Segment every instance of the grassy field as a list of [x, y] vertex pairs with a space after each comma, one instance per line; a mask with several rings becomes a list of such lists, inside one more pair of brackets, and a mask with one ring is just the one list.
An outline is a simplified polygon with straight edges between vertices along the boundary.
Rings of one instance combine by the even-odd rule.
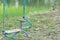
[[[60, 24], [60, 12], [59, 11], [56, 11], [56, 12], [47, 12], [47, 13], [42, 13], [37, 11], [44, 11], [44, 12], [49, 9], [49, 7], [41, 6], [41, 7], [26, 7], [26, 14], [29, 15], [29, 16], [27, 16], [27, 19], [29, 19], [31, 21], [31, 29], [28, 29], [26, 30], [32, 36], [32, 38], [27, 38], [27, 37], [24, 37], [24, 33], [19, 33], [18, 35], [16, 35], [16, 37], [14, 37], [14, 39], [9, 39], [9, 38], [3, 38], [3, 40], [60, 40], [60, 32], [59, 32], [60, 30], [59, 29], [60, 28], [60, 25], [59, 24]], [[6, 21], [5, 22], [6, 23], [6, 29], [14, 29], [14, 28], [19, 28], [19, 22], [17, 21], [17, 19], [20, 19], [22, 17], [22, 13], [23, 13], [22, 6], [19, 7], [18, 8], [15, 8], [15, 7], [7, 7], [7, 11], [6, 11], [6, 18], [5, 19]], [[1, 10], [1, 13], [0, 13], [0, 31], [2, 30], [2, 8], [0, 7]], [[28, 18], [30, 16], [30, 18]], [[30, 13], [32, 13], [30, 14]], [[35, 14], [36, 13], [36, 14]], [[33, 15], [32, 14], [33, 14]], [[31, 16], [32, 15], [32, 16]]]
[[[6, 7], [6, 15], [5, 19], [6, 21], [5, 20], [6, 24], [10, 25], [8, 26], [14, 26], [15, 24], [17, 19], [20, 19], [23, 15], [23, 8], [24, 7], [20, 6], [17, 8], [13, 6], [12, 7], [10, 6], [11, 7]], [[39, 7], [28, 7], [27, 5], [26, 10], [26, 15], [30, 13], [31, 12], [40, 11], [49, 9], [49, 6], [48, 8], [43, 6]], [[4, 7], [0, 6], [0, 24], [2, 24], [3, 14], [3, 8]], [[18, 23], [16, 26], [19, 25]], [[6, 29], [7, 27], [10, 28], [6, 25], [7, 26]], [[11, 24], [9, 24], [9, 23], [10, 23]]]

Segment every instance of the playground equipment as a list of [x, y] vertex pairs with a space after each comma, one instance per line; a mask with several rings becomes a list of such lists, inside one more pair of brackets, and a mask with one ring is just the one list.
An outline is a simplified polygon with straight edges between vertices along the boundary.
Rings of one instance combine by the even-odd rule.
[[[5, 26], [6, 28], [5, 23], [6, 11], [6, 0], [4, 0], [3, 3], [3, 31], [2, 32], [5, 37], [7, 37], [12, 38], [16, 36], [16, 34], [20, 33], [18, 32], [23, 32], [27, 35], [25, 36], [28, 36], [28, 33], [24, 30], [22, 29], [26, 29], [31, 27], [31, 24], [29, 20], [27, 20], [25, 13], [26, 0], [23, 0], [23, 19], [18, 21], [20, 22], [20, 28], [18, 29], [7, 30], [6, 31]], [[28, 23], [26, 27], [23, 27], [23, 23], [26, 22]]]

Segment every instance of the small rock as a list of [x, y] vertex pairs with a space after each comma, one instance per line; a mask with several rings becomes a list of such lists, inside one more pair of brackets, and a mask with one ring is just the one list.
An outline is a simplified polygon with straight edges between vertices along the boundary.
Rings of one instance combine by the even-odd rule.
[[39, 23], [41, 21], [38, 20], [37, 22]]
[[28, 18], [30, 18], [29, 15]]
[[39, 28], [36, 28], [35, 31], [39, 31]]

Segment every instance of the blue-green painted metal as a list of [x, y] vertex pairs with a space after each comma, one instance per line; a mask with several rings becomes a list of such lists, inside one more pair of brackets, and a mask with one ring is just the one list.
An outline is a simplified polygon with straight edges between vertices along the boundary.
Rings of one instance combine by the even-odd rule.
[[[31, 25], [30, 20], [29, 20], [25, 18], [23, 18], [23, 20], [22, 25], [22, 29], [27, 29], [31, 27]], [[24, 23], [23, 25], [24, 22], [27, 22], [27, 26], [25, 27], [23, 27]]]
[[[20, 32], [24, 32], [27, 36], [29, 34], [24, 30], [22, 29], [30, 28], [31, 26], [31, 24], [29, 20], [28, 21], [26, 17], [25, 13], [26, 15], [25, 8], [26, 4], [26, 0], [23, 0], [23, 19], [24, 20], [20, 21], [20, 28], [22, 31]], [[6, 0], [3, 0], [3, 31], [2, 32], [4, 36], [5, 34], [5, 37], [14, 38], [12, 37], [16, 36], [19, 32], [14, 33], [10, 35], [4, 31], [6, 30], [5, 27], [5, 22], [6, 10]], [[29, 24], [25, 27], [23, 27], [23, 23], [25, 22], [26, 22]]]
[[3, 0], [3, 30], [5, 30], [5, 20], [6, 8], [6, 0]]
[[[25, 27], [21, 26], [23, 30], [24, 29], [32, 27], [31, 26], [30, 19], [29, 21], [26, 17], [26, 0], [23, 0], [23, 21], [22, 19], [23, 23], [26, 22], [29, 24]], [[23, 24], [22, 23], [22, 25], [23, 25]]]
[[4, 36], [5, 34], [5, 37], [13, 37], [19, 32], [17, 32], [8, 36], [7, 35], [9, 34], [5, 32], [6, 28], [5, 30], [5, 22], [6, 10], [6, 0], [3, 0], [3, 31], [2, 32]]

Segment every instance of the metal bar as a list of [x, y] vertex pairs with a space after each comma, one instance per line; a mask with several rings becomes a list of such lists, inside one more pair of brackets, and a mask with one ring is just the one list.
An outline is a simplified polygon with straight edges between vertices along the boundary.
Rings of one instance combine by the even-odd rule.
[[6, 9], [6, 0], [3, 0], [3, 30], [5, 30], [5, 21]]
[[25, 18], [26, 10], [25, 11], [26, 7], [26, 0], [23, 0], [23, 18]]

